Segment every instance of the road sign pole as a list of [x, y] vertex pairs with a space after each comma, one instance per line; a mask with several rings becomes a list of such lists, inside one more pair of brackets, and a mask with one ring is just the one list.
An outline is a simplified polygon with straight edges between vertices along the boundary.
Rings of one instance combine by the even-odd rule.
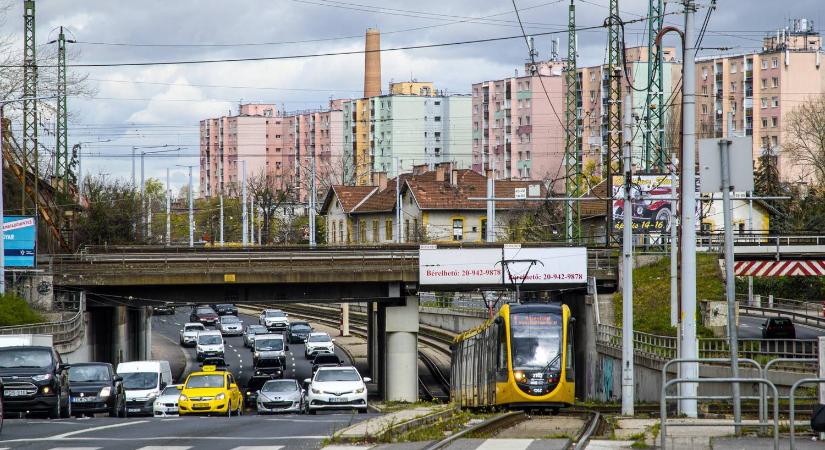
[[625, 100], [625, 122], [624, 137], [625, 141], [623, 163], [624, 178], [623, 229], [622, 250], [623, 258], [622, 301], [623, 307], [622, 332], [622, 415], [633, 416], [635, 399], [633, 331], [633, 276], [632, 197], [632, 113], [630, 95]]
[[[730, 354], [732, 374], [733, 378], [739, 378], [738, 357], [738, 338], [737, 333], [734, 265], [731, 200], [730, 151], [731, 140], [724, 138], [719, 141], [721, 168], [721, 186], [723, 201], [724, 235], [726, 287], [726, 294], [728, 310], [728, 331], [730, 343]], [[741, 408], [740, 387], [738, 383], [732, 384], [734, 418], [737, 423], [741, 422]], [[728, 114], [728, 134], [731, 135], [732, 125], [732, 113]], [[741, 431], [741, 427], [735, 426], [735, 432], [738, 436]]]

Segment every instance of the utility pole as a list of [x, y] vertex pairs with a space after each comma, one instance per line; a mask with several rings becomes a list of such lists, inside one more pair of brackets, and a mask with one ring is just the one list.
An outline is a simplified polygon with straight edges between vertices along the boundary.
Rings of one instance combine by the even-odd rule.
[[144, 238], [148, 237], [147, 236], [147, 230], [146, 232], [147, 225], [146, 202], [145, 180], [144, 173], [144, 160], [145, 152], [142, 150], [140, 158], [140, 184], [141, 206], [141, 216], [144, 227], [143, 232]]
[[[577, 70], [577, 59], [576, 24], [574, 0], [570, 0], [568, 15], [568, 41], [567, 62], [565, 70], [565, 101], [566, 105], [565, 112], [565, 126], [566, 130], [565, 149], [565, 166], [566, 174], [565, 178], [566, 196], [572, 198], [580, 195], [581, 167], [580, 162], [578, 121], [579, 117], [578, 111], [580, 99]], [[566, 237], [568, 242], [578, 241], [581, 236], [580, 209], [580, 202], [568, 200], [565, 207]]]
[[488, 167], [486, 171], [487, 179], [487, 192], [488, 200], [487, 198], [486, 227], [486, 242], [493, 243], [496, 241], [495, 232], [495, 224], [496, 220], [495, 213], [496, 206], [494, 201], [495, 195], [495, 173], [492, 162], [492, 154], [488, 159]]
[[220, 193], [219, 200], [220, 211], [219, 216], [219, 223], [220, 231], [219, 229], [220, 238], [219, 242], [222, 247], [224, 244], [224, 204], [223, 200], [224, 200], [222, 192]]
[[57, 86], [56, 130], [55, 167], [54, 176], [57, 183], [57, 189], [65, 195], [69, 194], [69, 186], [71, 178], [70, 174], [71, 170], [67, 139], [67, 99], [66, 66], [66, 43], [75, 41], [65, 39], [64, 29], [61, 25], [57, 41], [49, 41], [49, 43], [58, 43]]
[[[678, 269], [677, 262], [678, 258], [677, 235], [677, 226], [678, 218], [676, 208], [678, 201], [676, 197], [677, 178], [676, 171], [676, 159], [675, 154], [671, 156], [670, 172], [671, 186], [670, 192], [672, 193], [670, 217], [670, 289], [671, 321], [671, 326], [677, 327], [679, 322], [678, 313]], [[679, 357], [677, 352], [677, 358]]]
[[191, 165], [176, 165], [179, 167], [187, 167], [189, 176], [188, 185], [189, 216], [189, 247], [192, 248], [194, 247], [194, 226], [193, 195], [192, 168], [195, 166]]
[[[732, 220], [730, 154], [730, 147], [732, 142], [728, 139], [723, 138], [719, 140], [721, 180], [721, 186], [723, 201], [725, 264], [726, 297], [728, 309], [728, 329], [730, 344], [730, 351], [732, 374], [733, 378], [739, 378], [738, 355], [738, 334], [736, 316], [736, 310], [733, 239]], [[734, 418], [737, 423], [741, 422], [741, 407], [740, 386], [737, 382], [732, 385]], [[733, 137], [733, 116], [729, 111], [727, 120], [728, 124], [727, 128], [729, 137]], [[741, 432], [741, 428], [736, 425], [735, 430], [737, 435]]]
[[634, 416], [635, 389], [634, 360], [633, 320], [633, 234], [632, 179], [632, 116], [630, 96], [628, 95], [624, 102], [625, 128], [622, 138], [625, 140], [623, 160], [624, 184], [622, 253], [623, 257], [622, 303], [623, 307], [622, 326], [622, 415], [629, 416]]
[[[23, 83], [23, 128], [22, 163], [23, 168], [21, 203], [21, 214], [26, 215], [27, 171], [32, 170], [34, 180], [33, 193], [35, 214], [37, 213], [39, 172], [38, 151], [37, 77], [36, 45], [35, 36], [35, 0], [24, 0], [24, 40]], [[33, 167], [28, 166], [33, 162]]]
[[664, 15], [663, 0], [649, 0], [648, 29], [648, 87], [645, 114], [645, 127], [643, 135], [644, 141], [644, 166], [646, 170], [662, 172], [665, 170], [665, 154], [664, 111], [664, 80], [663, 55], [661, 46], [656, 44], [656, 38], [661, 29], [664, 22]]
[[309, 220], [309, 245], [314, 248], [316, 245], [316, 170], [315, 151], [315, 147], [312, 146], [311, 156], [310, 175], [311, 180], [310, 183], [310, 190], [309, 207], [310, 211]]
[[136, 186], [135, 167], [135, 157], [136, 147], [132, 146], [131, 161], [131, 184], [133, 187]]
[[245, 247], [248, 243], [248, 230], [249, 226], [248, 223], [247, 200], [246, 172], [246, 160], [241, 161], [242, 167], [242, 182], [241, 180], [242, 188], [242, 243]]
[[169, 246], [171, 245], [171, 197], [169, 167], [166, 170], [166, 245]]
[[[681, 167], [682, 171], [681, 184], [681, 232], [682, 282], [681, 286], [682, 320], [682, 359], [698, 359], [698, 344], [696, 338], [696, 242], [695, 149], [696, 141], [694, 116], [695, 118], [695, 65], [696, 53], [694, 32], [696, 7], [693, 0], [683, 0], [685, 10], [682, 117], [682, 148]], [[680, 404], [682, 414], [691, 418], [697, 418], [697, 383], [684, 383], [682, 389]], [[698, 363], [688, 362], [679, 365], [679, 378], [698, 379]]]
[[401, 200], [400, 185], [400, 162], [397, 156], [394, 159], [394, 163], [396, 178], [396, 220], [398, 225], [397, 227], [396, 243], [403, 243], [403, 205]]
[[621, 72], [622, 62], [620, 33], [619, 0], [610, 0], [609, 6], [608, 31], [609, 38], [608, 49], [608, 66], [607, 123], [608, 127], [607, 134], [607, 149], [603, 173], [607, 183], [606, 216], [606, 243], [610, 243], [613, 238], [613, 187], [612, 183], [613, 167], [621, 166], [621, 141], [620, 137], [622, 128], [621, 115], [622, 88], [621, 83]]
[[250, 225], [249, 229], [250, 235], [250, 245], [256, 245], [255, 238], [255, 209], [254, 192], [249, 194], [249, 210], [250, 216], [249, 221]]

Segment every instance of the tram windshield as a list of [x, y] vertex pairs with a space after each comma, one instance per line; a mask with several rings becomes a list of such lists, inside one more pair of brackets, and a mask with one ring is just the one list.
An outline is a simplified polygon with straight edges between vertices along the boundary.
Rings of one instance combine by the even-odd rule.
[[544, 312], [532, 312], [528, 313], [511, 313], [510, 320], [513, 370], [548, 370], [557, 371], [561, 369], [562, 323], [562, 317], [560, 313]]

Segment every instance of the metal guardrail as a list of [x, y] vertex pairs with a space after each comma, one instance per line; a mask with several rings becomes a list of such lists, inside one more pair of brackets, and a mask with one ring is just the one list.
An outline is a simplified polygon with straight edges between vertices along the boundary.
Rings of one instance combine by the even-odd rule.
[[792, 386], [789, 393], [790, 411], [789, 415], [790, 437], [790, 450], [795, 450], [795, 392], [798, 387], [804, 384], [825, 384], [825, 378], [805, 378], [797, 381]]
[[793, 322], [815, 327], [825, 329], [825, 317], [811, 315], [799, 312], [776, 308], [766, 308], [744, 305], [740, 304], [739, 308], [741, 312], [743, 312], [749, 315], [764, 317], [785, 317], [790, 318]]
[[19, 334], [47, 334], [53, 336], [53, 342], [55, 346], [70, 344], [82, 336], [84, 331], [83, 326], [83, 311], [76, 311], [73, 316], [65, 320], [58, 321], [24, 325], [6, 326], [0, 327], [0, 335]]

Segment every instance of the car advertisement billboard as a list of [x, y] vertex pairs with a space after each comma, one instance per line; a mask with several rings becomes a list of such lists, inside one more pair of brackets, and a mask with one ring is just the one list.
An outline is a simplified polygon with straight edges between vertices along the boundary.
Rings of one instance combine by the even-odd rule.
[[419, 252], [419, 285], [424, 286], [510, 286], [514, 283], [536, 285], [585, 284], [587, 276], [587, 248], [577, 247], [549, 247], [529, 248], [518, 245], [506, 245], [498, 248], [437, 248], [433, 246], [422, 246]]
[[5, 216], [3, 226], [4, 250], [4, 261], [5, 267], [24, 267], [31, 268], [35, 267], [36, 239], [36, 223], [34, 218], [29, 216]]
[[[631, 190], [633, 229], [633, 233], [646, 234], [656, 234], [669, 232], [673, 207], [672, 199], [676, 196], [672, 188], [670, 175], [636, 175], [632, 177]], [[613, 203], [612, 207], [613, 221], [613, 232], [622, 231], [624, 227], [624, 176], [613, 176]]]

